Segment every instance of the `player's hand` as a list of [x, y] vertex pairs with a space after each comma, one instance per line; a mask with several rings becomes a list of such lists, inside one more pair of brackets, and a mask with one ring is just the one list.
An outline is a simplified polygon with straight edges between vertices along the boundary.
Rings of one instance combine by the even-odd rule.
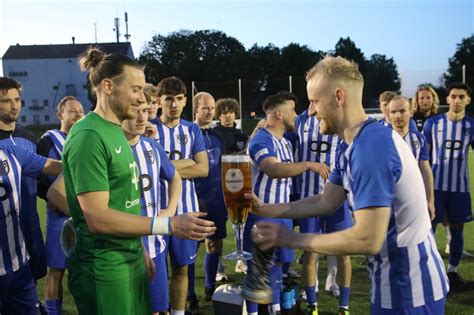
[[157, 130], [155, 125], [148, 121], [147, 123], [146, 123], [144, 136], [148, 138], [154, 139], [156, 134], [157, 134]]
[[428, 210], [431, 222], [432, 221], [433, 221], [435, 217], [435, 208], [434, 201], [428, 201]]
[[150, 280], [154, 278], [156, 273], [155, 264], [153, 260], [145, 249], [144, 250], [144, 260], [147, 272], [150, 279]]
[[262, 200], [258, 198], [256, 194], [252, 192], [253, 193], [245, 193], [244, 195], [245, 199], [251, 200], [252, 204], [252, 208], [251, 213], [258, 215], [263, 215], [263, 209], [265, 204], [264, 204]]
[[259, 222], [252, 228], [251, 232], [252, 236], [252, 240], [256, 246], [258, 246], [262, 251], [266, 251], [274, 247], [280, 246], [281, 247], [286, 247], [285, 244], [287, 240], [291, 240], [293, 236], [294, 232], [289, 230], [284, 226], [280, 224], [274, 222], [270, 222], [262, 221], [264, 222]]
[[187, 239], [200, 241], [214, 234], [216, 229], [214, 222], [199, 218], [207, 215], [206, 213], [196, 212], [193, 213], [188, 213], [172, 217], [171, 220], [171, 235], [176, 236], [183, 239]]
[[310, 165], [309, 170], [320, 174], [320, 175], [324, 180], [325, 182], [328, 178], [330, 173], [330, 167], [323, 163], [311, 162], [310, 161]]

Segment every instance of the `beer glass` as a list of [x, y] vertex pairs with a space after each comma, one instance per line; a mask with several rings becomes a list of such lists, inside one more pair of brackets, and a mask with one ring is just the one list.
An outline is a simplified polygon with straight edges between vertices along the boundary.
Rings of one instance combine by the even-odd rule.
[[238, 154], [233, 155], [223, 155], [221, 164], [222, 190], [224, 195], [224, 199], [229, 218], [233, 225], [235, 236], [237, 250], [234, 252], [225, 256], [224, 259], [235, 260], [247, 260], [251, 259], [251, 254], [247, 252], [243, 251], [243, 245], [242, 241], [243, 233], [243, 228], [247, 219], [248, 214], [252, 206], [251, 200], [245, 199], [244, 194], [252, 192], [251, 163], [249, 155]]

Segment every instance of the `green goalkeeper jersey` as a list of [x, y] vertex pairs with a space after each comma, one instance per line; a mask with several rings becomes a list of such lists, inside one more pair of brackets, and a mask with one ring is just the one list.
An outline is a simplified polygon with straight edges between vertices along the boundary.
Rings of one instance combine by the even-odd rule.
[[143, 251], [140, 237], [122, 237], [100, 234], [94, 234], [89, 231], [83, 212], [79, 204], [77, 196], [83, 193], [103, 191], [109, 191], [109, 208], [133, 214], [140, 215], [140, 194], [139, 171], [132, 152], [120, 126], [104, 119], [95, 113], [91, 112], [73, 126], [65, 144], [62, 159], [67, 201], [76, 229], [78, 240], [74, 254], [68, 260], [69, 268], [76, 268], [85, 275], [94, 278], [97, 283], [122, 283], [144, 272]]

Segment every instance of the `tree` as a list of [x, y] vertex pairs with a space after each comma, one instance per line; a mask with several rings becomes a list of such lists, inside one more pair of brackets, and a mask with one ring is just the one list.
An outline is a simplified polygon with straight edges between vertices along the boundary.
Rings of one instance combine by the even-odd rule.
[[457, 82], [462, 82], [462, 66], [465, 65], [466, 67], [466, 83], [473, 87], [474, 85], [474, 34], [469, 37], [462, 39], [461, 43], [457, 44], [457, 49], [455, 53], [449, 60], [449, 66], [447, 71], [444, 75], [444, 80], [446, 87], [452, 83]]
[[367, 61], [364, 76], [365, 85], [364, 90], [365, 101], [364, 104], [368, 107], [378, 107], [378, 96], [385, 91], [391, 91], [399, 93], [400, 91], [401, 84], [398, 71], [397, 66], [392, 58], [387, 58], [385, 55], [375, 54]]
[[[146, 65], [145, 72], [148, 81], [155, 84], [165, 77], [172, 76], [177, 76], [190, 86], [192, 81], [201, 82], [218, 82], [235, 81], [239, 78], [247, 78], [256, 72], [252, 63], [243, 45], [236, 39], [218, 31], [206, 30], [193, 32], [191, 31], [184, 30], [167, 35], [156, 35], [148, 42], [139, 58], [139, 62]], [[227, 85], [208, 91], [217, 98], [237, 95], [236, 86]], [[189, 118], [192, 106], [187, 106], [186, 111]], [[251, 90], [256, 90], [258, 86], [254, 85], [247, 88]], [[192, 104], [189, 96], [187, 104]]]

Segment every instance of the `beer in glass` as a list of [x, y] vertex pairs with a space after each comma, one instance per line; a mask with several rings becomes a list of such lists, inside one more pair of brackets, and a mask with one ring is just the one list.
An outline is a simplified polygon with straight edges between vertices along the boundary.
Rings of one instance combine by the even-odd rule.
[[242, 245], [243, 227], [247, 219], [248, 214], [252, 206], [251, 200], [245, 199], [244, 194], [252, 192], [251, 163], [249, 155], [239, 154], [232, 155], [223, 155], [221, 165], [222, 189], [227, 210], [231, 222], [232, 222], [235, 234], [237, 251], [223, 257], [231, 260], [247, 260], [251, 258], [251, 254], [242, 250]]

